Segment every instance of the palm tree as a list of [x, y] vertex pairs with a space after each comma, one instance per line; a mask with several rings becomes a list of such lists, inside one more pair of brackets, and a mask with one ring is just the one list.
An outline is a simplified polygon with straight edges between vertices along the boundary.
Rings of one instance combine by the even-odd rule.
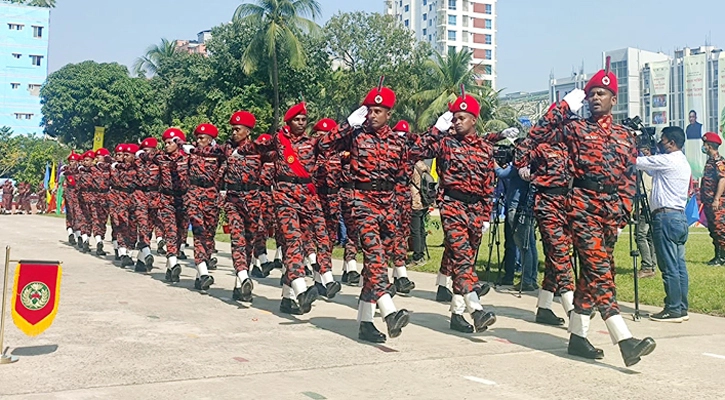
[[255, 4], [245, 3], [238, 6], [234, 14], [234, 19], [246, 24], [258, 27], [257, 32], [245, 50], [241, 60], [246, 74], [251, 74], [263, 63], [269, 64], [269, 72], [272, 83], [274, 94], [273, 104], [274, 108], [274, 118], [271, 129], [276, 131], [280, 113], [279, 88], [279, 57], [286, 54], [291, 66], [298, 68], [304, 67], [306, 61], [303, 47], [299, 37], [303, 32], [314, 33], [318, 31], [320, 27], [313, 21], [321, 15], [321, 8], [317, 0], [255, 0]]
[[160, 44], [153, 45], [147, 48], [145, 56], [139, 57], [134, 64], [133, 69], [135, 74], [144, 76], [148, 73], [152, 74], [156, 74], [162, 61], [174, 56], [177, 51], [177, 46], [175, 41], [170, 41], [162, 37]]
[[30, 6], [49, 8], [55, 8], [55, 5], [56, 1], [54, 0], [10, 0], [10, 3], [18, 4], [22, 4]]

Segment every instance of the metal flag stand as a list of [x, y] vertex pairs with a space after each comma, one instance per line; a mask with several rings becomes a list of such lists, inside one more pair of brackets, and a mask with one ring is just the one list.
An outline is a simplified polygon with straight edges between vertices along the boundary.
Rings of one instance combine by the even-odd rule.
[[5, 317], [7, 301], [8, 281], [10, 257], [10, 247], [6, 247], [5, 256], [4, 275], [2, 299], [2, 305], [0, 313], [0, 350], [2, 350], [2, 355], [0, 355], [0, 364], [9, 364], [18, 361], [18, 357], [8, 356], [6, 353], [9, 347], [7, 348], [3, 348], [4, 344], [4, 339]]

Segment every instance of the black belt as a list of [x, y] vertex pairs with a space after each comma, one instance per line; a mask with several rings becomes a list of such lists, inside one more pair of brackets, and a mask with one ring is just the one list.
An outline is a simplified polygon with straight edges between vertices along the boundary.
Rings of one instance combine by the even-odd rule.
[[653, 216], [658, 214], [661, 213], [673, 212], [684, 213], [684, 210], [680, 209], [671, 208], [667, 207], [662, 207], [652, 211], [651, 214]]
[[317, 192], [320, 194], [327, 195], [335, 194], [339, 193], [339, 188], [333, 188], [325, 186], [323, 186], [317, 188]]
[[341, 184], [341, 188], [348, 189], [352, 189], [354, 188], [354, 184], [351, 182], [348, 182]]
[[136, 189], [132, 188], [126, 188], [117, 186], [113, 186], [112, 188], [117, 191], [118, 191], [130, 194]]
[[152, 192], [157, 192], [159, 191], [159, 187], [157, 186], [153, 187], [149, 187], [137, 188], [137, 189], [147, 193]]
[[551, 187], [537, 186], [536, 189], [537, 192], [542, 194], [559, 195], [565, 195], [569, 192], [569, 188], [567, 187]]
[[455, 190], [449, 189], [444, 190], [444, 195], [456, 200], [469, 204], [475, 204], [483, 201], [483, 197], [476, 195], [470, 194]]
[[192, 178], [190, 181], [191, 185], [197, 186], [203, 188], [211, 188], [216, 186], [214, 182], [210, 182]]
[[601, 193], [608, 194], [613, 194], [617, 193], [618, 189], [617, 185], [606, 185], [596, 181], [589, 179], [577, 179], [575, 178], [573, 182], [574, 187], [586, 189]]
[[393, 182], [378, 180], [374, 180], [370, 182], [354, 182], [354, 188], [358, 190], [367, 191], [392, 191], [395, 189], [395, 185]]
[[182, 196], [187, 193], [186, 192], [186, 191], [177, 190], [173, 190], [163, 189], [163, 188], [159, 190], [159, 192], [165, 195], [179, 197], [177, 196]]
[[228, 191], [239, 192], [247, 192], [256, 190], [260, 190], [260, 186], [256, 184], [226, 184], [226, 190]]
[[279, 182], [284, 182], [298, 184], [308, 184], [313, 182], [310, 178], [303, 178], [287, 176], [277, 176], [276, 179]]

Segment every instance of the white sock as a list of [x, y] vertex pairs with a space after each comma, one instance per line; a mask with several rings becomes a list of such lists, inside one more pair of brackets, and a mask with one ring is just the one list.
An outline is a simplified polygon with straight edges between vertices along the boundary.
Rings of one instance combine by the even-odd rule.
[[282, 260], [282, 249], [281, 247], [277, 247], [275, 251], [275, 260]]
[[112, 244], [114, 250], [118, 250], [119, 248], [118, 241], [113, 239]]
[[152, 254], [149, 247], [147, 246], [142, 249], [141, 248], [141, 253], [144, 258]]
[[205, 261], [203, 261], [198, 265], [197, 266], [197, 271], [198, 277], [206, 275], [208, 275], [208, 270], [207, 265]]
[[308, 259], [310, 264], [316, 264], [317, 262], [317, 257], [316, 253], [310, 253], [312, 254], [308, 255]]
[[408, 277], [406, 267], [395, 267], [394, 269], [393, 276], [396, 278], [401, 278]]
[[347, 262], [347, 267], [346, 271], [349, 272], [357, 272], [357, 264], [355, 259], [354, 259]]
[[157, 245], [158, 243], [164, 240], [163, 237], [157, 237], [156, 240]]
[[123, 256], [127, 255], [127, 249], [122, 247], [120, 248], [119, 249], [119, 256]]
[[622, 316], [618, 314], [610, 317], [605, 321], [606, 326], [613, 344], [617, 344], [622, 341], [633, 337], [626, 324]]
[[260, 256], [259, 254], [258, 260], [260, 264], [264, 264], [269, 262], [266, 254], [261, 254]]
[[100, 235], [96, 235], [95, 237], [96, 245], [99, 243], [102, 243], [103, 241]]
[[326, 286], [329, 282], [330, 283], [334, 282], [334, 277], [331, 271], [328, 271], [321, 275], [321, 283]]
[[569, 333], [574, 334], [583, 338], [586, 338], [588, 333], [590, 322], [590, 316], [588, 315], [579, 314], [575, 312], [573, 312], [570, 319], [568, 329]]
[[313, 280], [316, 282], [322, 283], [322, 276], [317, 271], [313, 271]]
[[554, 293], [541, 289], [539, 292], [537, 303], [537, 308], [551, 310], [554, 297]]
[[437, 286], [448, 287], [449, 287], [451, 282], [451, 278], [439, 272], [437, 276], [436, 281]]
[[283, 284], [282, 291], [282, 297], [285, 298], [293, 300], [297, 299], [296, 298], [293, 289], [289, 286]]
[[180, 252], [184, 252], [185, 250], [186, 244], [184, 243], [182, 243], [180, 247]]
[[88, 242], [89, 238], [87, 234], [82, 234], [82, 237], [81, 235], [83, 242]]
[[300, 294], [304, 293], [307, 289], [307, 285], [304, 277], [301, 277], [296, 279], [291, 282], [291, 287], [294, 295], [294, 299], [296, 299]]
[[176, 256], [171, 256], [167, 258], [168, 264], [169, 264], [169, 268], [171, 268], [176, 265], [178, 264], [178, 260]]
[[480, 310], [484, 310], [480, 302], [478, 295], [474, 290], [463, 296], [468, 312], [472, 312]]
[[357, 322], [374, 322], [374, 315], [376, 306], [375, 303], [371, 303], [362, 301], [359, 301], [358, 308], [358, 313]]
[[67, 231], [69, 235], [75, 234], [74, 233], [74, 232], [72, 228], [67, 228]]
[[565, 314], [569, 315], [570, 313], [574, 308], [574, 292], [572, 291], [566, 291], [568, 292], [561, 293], [560, 302], [565, 312]]
[[396, 312], [397, 310], [390, 295], [386, 293], [377, 300], [377, 305], [380, 311], [382, 317], [384, 318], [389, 315]]
[[464, 298], [462, 295], [454, 294], [451, 301], [450, 306], [450, 312], [453, 314], [459, 315], [463, 315], [464, 312], [466, 308], [466, 306]]
[[81, 232], [76, 230], [75, 232], [74, 230], [74, 234], [77, 240], [81, 235]]
[[242, 282], [247, 279], [249, 278], [247, 270], [239, 270], [241, 271], [237, 271], [236, 288], [240, 288], [242, 286]]

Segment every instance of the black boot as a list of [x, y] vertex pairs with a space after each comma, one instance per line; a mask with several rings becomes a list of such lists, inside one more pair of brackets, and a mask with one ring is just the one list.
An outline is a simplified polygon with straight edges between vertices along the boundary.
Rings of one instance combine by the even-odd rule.
[[261, 279], [266, 277], [263, 273], [261, 269], [257, 266], [255, 265], [252, 269], [249, 275], [254, 278]]
[[390, 314], [385, 317], [385, 321], [387, 325], [388, 329], [388, 337], [395, 338], [401, 335], [403, 329], [409, 322], [409, 313], [406, 309], [402, 309]]
[[185, 253], [180, 251], [177, 257], [180, 260], [187, 260], [188, 258]]
[[261, 272], [261, 275], [265, 278], [269, 276], [271, 272], [275, 267], [275, 264], [272, 262], [267, 262], [260, 265]]
[[133, 266], [134, 264], [130, 256], [126, 255], [122, 256], [121, 257], [120, 263], [122, 269], [128, 266]]
[[339, 291], [340, 293], [341, 287], [341, 283], [336, 281], [326, 284], [326, 293], [325, 298], [326, 296], [329, 300], [330, 299], [334, 298]]
[[725, 249], [719, 249], [719, 252], [720, 254], [718, 258], [716, 266], [717, 265], [721, 266], [725, 265]]
[[253, 282], [250, 278], [246, 278], [242, 283], [240, 288], [234, 288], [232, 298], [236, 301], [248, 302], [251, 303], [253, 299], [252, 296]]
[[283, 265], [281, 260], [279, 259], [275, 259], [273, 262], [275, 270], [276, 269], [282, 269]]
[[78, 250], [83, 251], [83, 242], [82, 238], [78, 237], [80, 238], [77, 241], [77, 246]]
[[147, 267], [145, 263], [142, 260], [138, 259], [135, 265], [135, 272], [144, 273], [148, 272], [147, 271]]
[[587, 339], [574, 334], [570, 334], [570, 338], [568, 346], [568, 354], [588, 359], [604, 359], [604, 354], [603, 350], [595, 348]]
[[468, 322], [463, 315], [455, 314], [451, 314], [450, 323], [450, 329], [460, 332], [465, 333], [474, 333], [474, 326], [469, 323]]
[[406, 277], [401, 277], [403, 278], [394, 278], [394, 284], [398, 293], [408, 294], [409, 292], [415, 288], [415, 284]]
[[84, 241], [82, 245], [81, 253], [89, 253], [90, 251], [89, 243], [86, 241]]
[[165, 280], [170, 283], [176, 283], [180, 282], [181, 267], [178, 263], [171, 268], [166, 270]]
[[313, 276], [313, 272], [312, 271], [309, 267], [305, 266], [305, 276], [307, 277], [311, 277]]
[[157, 254], [160, 255], [166, 255], [166, 248], [165, 250], [166, 242], [163, 240], [159, 240], [157, 243]]
[[154, 260], [153, 256], [150, 254], [144, 258], [144, 262], [146, 267], [146, 272], [150, 272], [153, 268]]
[[216, 270], [217, 268], [218, 260], [216, 257], [212, 257], [209, 261], [208, 259], [207, 266], [208, 270]]
[[104, 251], [104, 247], [102, 242], [98, 242], [100, 243], [97, 243], [95, 254], [98, 256], [105, 256], [108, 254]]
[[483, 310], [475, 310], [472, 314], [474, 321], [474, 325], [476, 332], [483, 332], [487, 330], [489, 326], [493, 325], [496, 321], [496, 315], [492, 312], [486, 312]]
[[452, 300], [452, 293], [447, 287], [443, 286], [438, 286], [436, 297], [436, 301], [439, 302], [446, 303], [450, 303]]
[[360, 323], [358, 336], [360, 340], [362, 340], [374, 343], [386, 343], [386, 335], [381, 332], [376, 328], [372, 322], [364, 321]]
[[317, 300], [318, 294], [317, 288], [315, 286], [311, 286], [303, 293], [297, 296], [297, 303], [302, 314], [310, 313], [313, 303]]
[[74, 234], [69, 234], [68, 239], [68, 241], [71, 246], [75, 246], [77, 242]]
[[536, 315], [536, 322], [541, 324], [555, 326], [560, 326], [565, 324], [565, 320], [556, 316], [552, 310], [543, 308], [538, 308]]
[[619, 342], [620, 351], [626, 366], [628, 367], [637, 364], [642, 357], [652, 353], [656, 347], [654, 339], [647, 337], [641, 340], [634, 338], [630, 338]]
[[283, 298], [280, 304], [280, 312], [288, 314], [297, 315], [303, 315], [299, 307], [296, 302], [291, 299], [287, 298]]
[[114, 249], [114, 259], [115, 261], [119, 261], [120, 259], [120, 257], [118, 249]]
[[197, 278], [196, 277], [195, 284], [195, 289], [199, 290], [202, 294], [204, 294], [208, 293], [208, 290], [214, 282], [214, 278], [212, 276], [208, 275], [204, 275]]
[[715, 245], [714, 252], [715, 252], [715, 256], [710, 260], [707, 263], [707, 265], [712, 265], [710, 266], [719, 265], [717, 263], [721, 255], [721, 251], [719, 245]]
[[349, 272], [345, 272], [343, 273], [342, 282], [348, 285], [353, 286], [360, 284], [361, 276], [357, 271], [351, 271]]
[[475, 287], [474, 285], [474, 290], [478, 295], [479, 299], [487, 295], [490, 291], [491, 287], [488, 283], [484, 282], [479, 282]]

